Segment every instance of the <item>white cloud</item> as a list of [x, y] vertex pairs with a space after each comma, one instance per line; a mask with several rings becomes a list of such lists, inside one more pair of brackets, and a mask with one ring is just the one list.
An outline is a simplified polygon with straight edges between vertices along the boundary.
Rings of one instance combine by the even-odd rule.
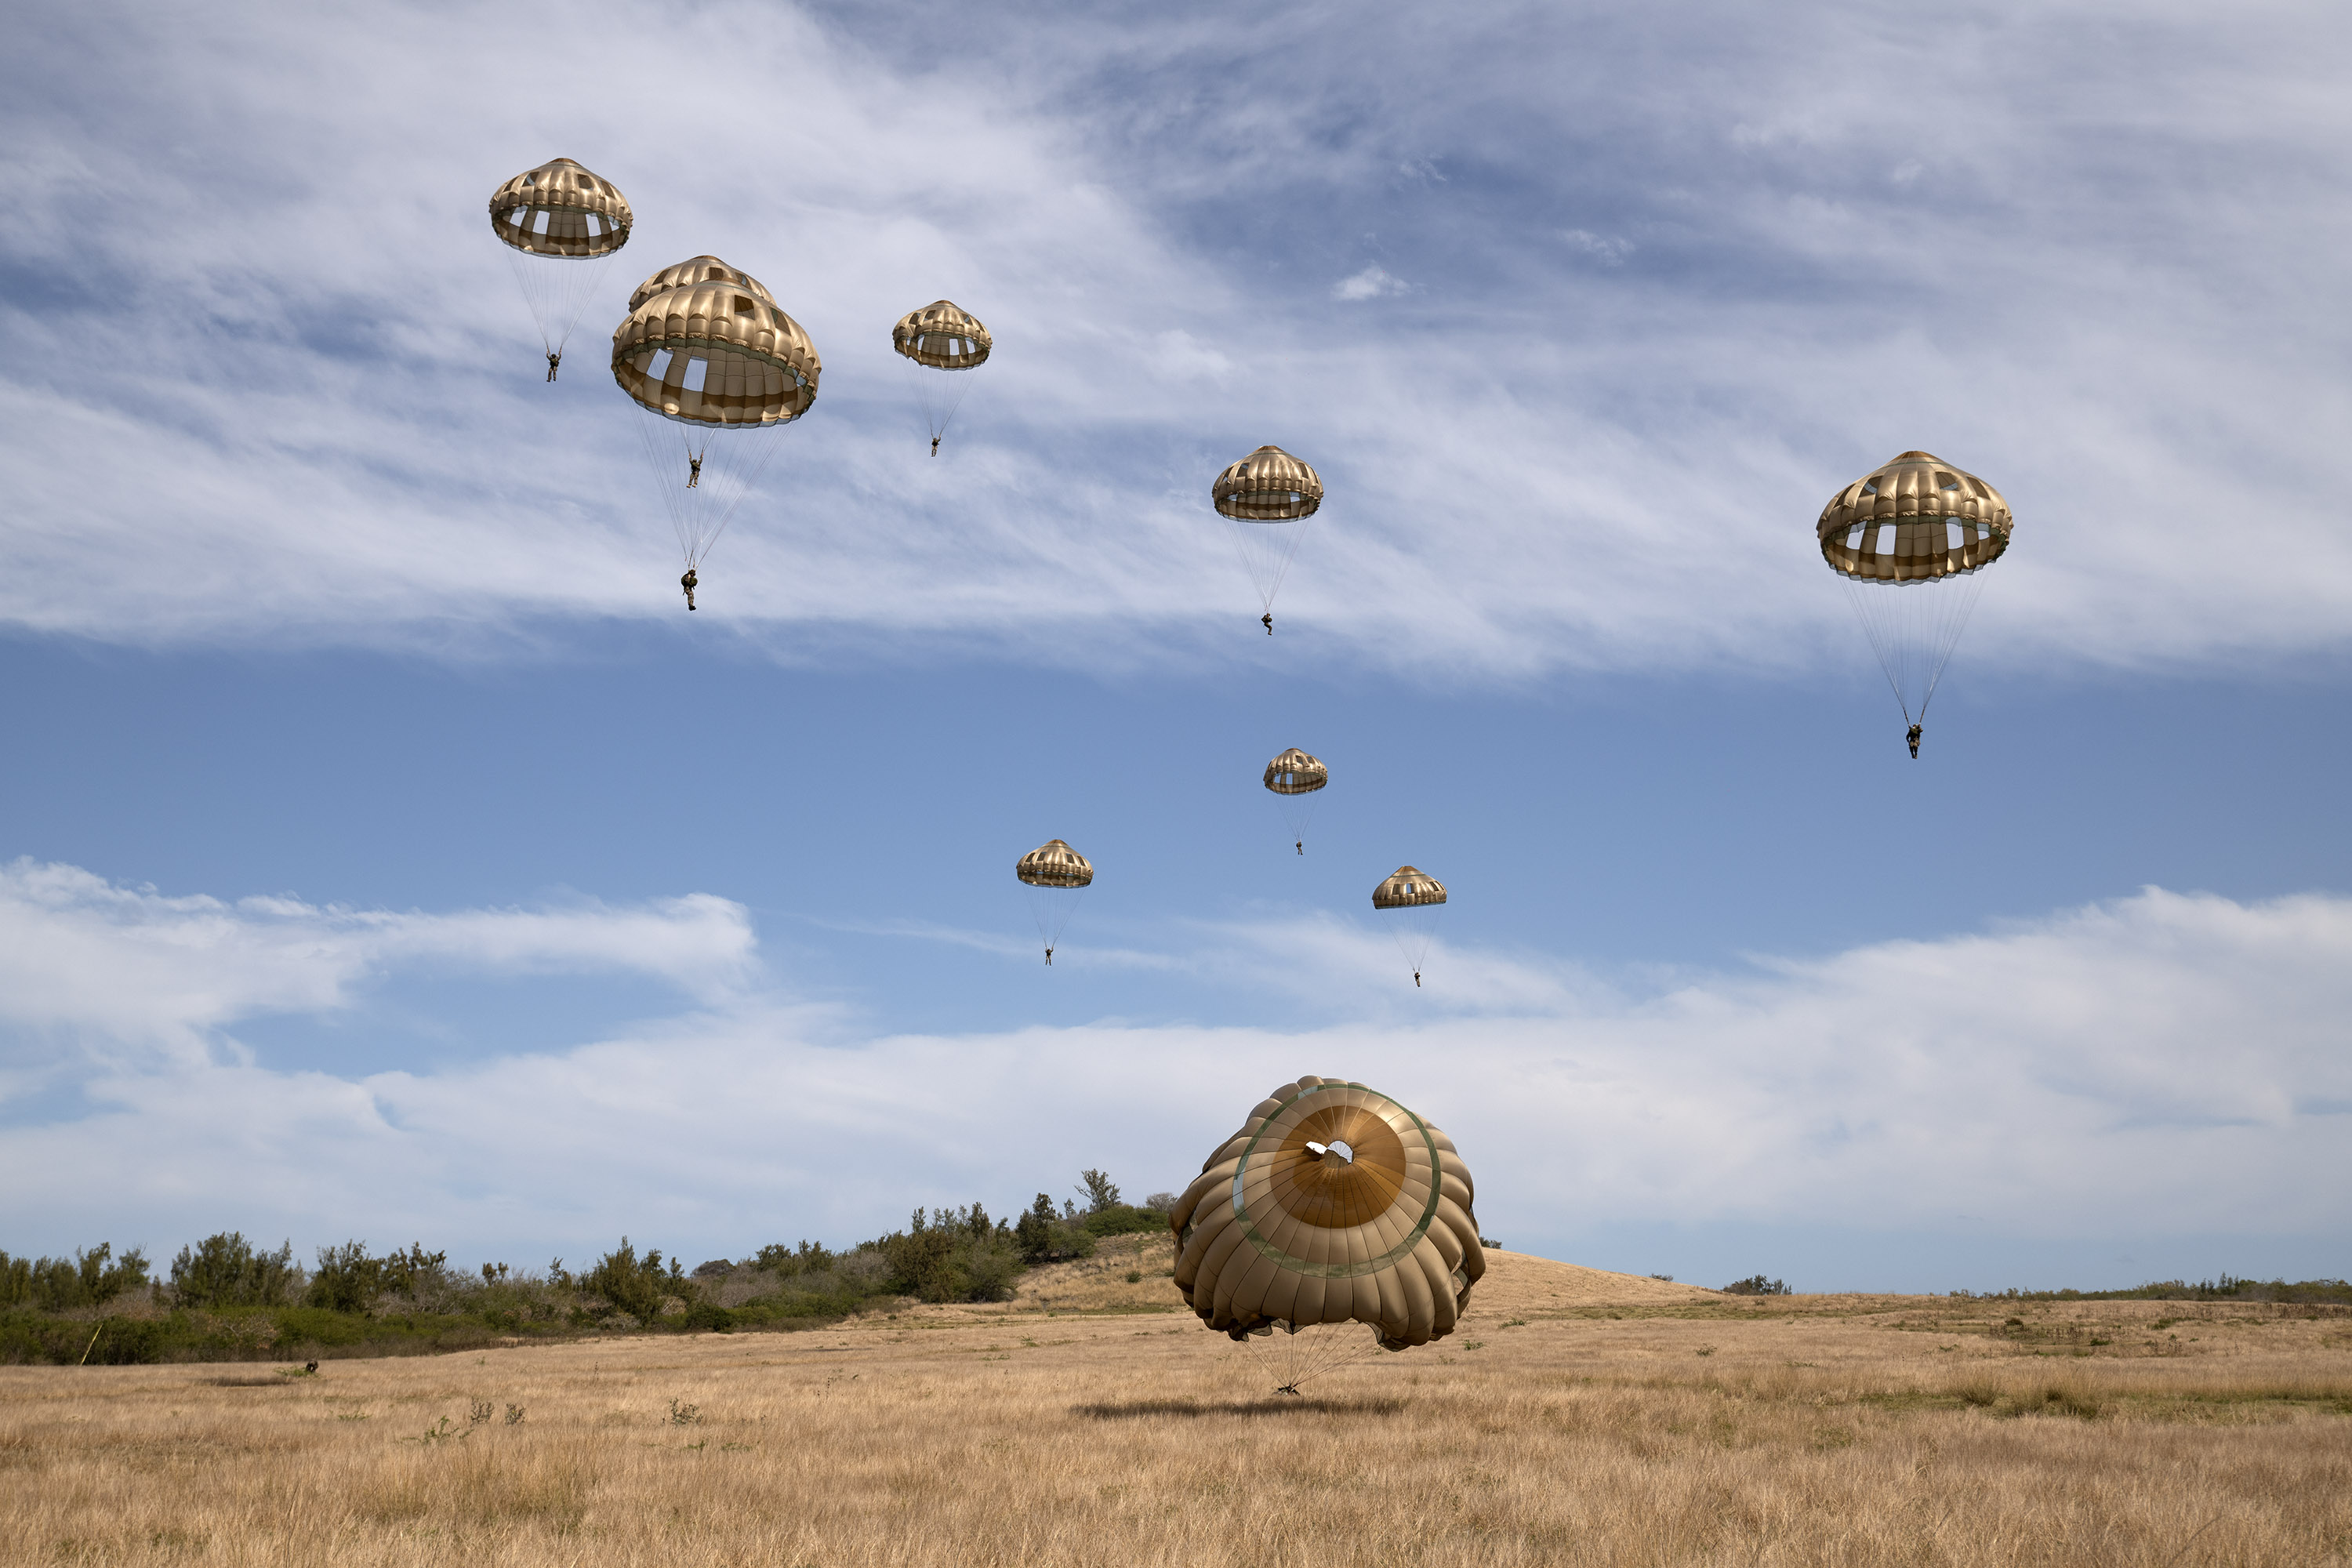
[[1611, 266], [1621, 265], [1634, 247], [1631, 242], [1622, 237], [1599, 235], [1584, 229], [1562, 230], [1562, 237], [1572, 248]]
[[1353, 302], [1403, 294], [1412, 287], [1402, 279], [1391, 275], [1375, 263], [1337, 282], [1331, 289], [1334, 300]]
[[[2158, 890], [1982, 934], [1878, 945], [1813, 961], [1761, 961], [1748, 973], [1603, 979], [1560, 959], [1437, 949], [1415, 994], [1381, 936], [1339, 920], [1175, 931], [1159, 962], [1224, 1000], [1279, 984], [1318, 996], [1330, 1025], [1305, 1031], [1129, 1021], [961, 1036], [877, 1034], [763, 984], [741, 910], [701, 897], [642, 908], [404, 914], [168, 896], [20, 862], [0, 884], [0, 952], [43, 943], [0, 979], [0, 1034], [54, 1069], [63, 1037], [86, 1109], [36, 1116], [19, 1102], [0, 1139], [0, 1188], [36, 1196], [14, 1248], [126, 1236], [163, 1246], [221, 1225], [309, 1241], [412, 1236], [516, 1259], [635, 1234], [716, 1253], [782, 1236], [867, 1234], [919, 1202], [1022, 1200], [1082, 1165], [1108, 1163], [1138, 1191], [1176, 1183], [1273, 1082], [1310, 1071], [1368, 1080], [1443, 1122], [1472, 1160], [1488, 1227], [1535, 1242], [1608, 1223], [1814, 1225], [1864, 1236], [1982, 1218], [2014, 1238], [2146, 1233], [2341, 1236], [2352, 1217], [2352, 1067], [2342, 1021], [2352, 1010], [2352, 900], [2311, 896], [2252, 905]], [[492, 971], [629, 969], [676, 980], [693, 1002], [677, 1018], [613, 1026], [569, 1048], [355, 1077], [281, 1068], [234, 1043], [238, 1024], [266, 1012], [363, 1008], [354, 974], [464, 961]]]
[[0, 1027], [22, 1038], [72, 1039], [100, 1058], [160, 1052], [191, 1068], [211, 1062], [234, 1022], [272, 1013], [318, 1014], [356, 1007], [363, 983], [398, 969], [458, 970], [501, 975], [634, 973], [667, 981], [705, 1005], [724, 1004], [758, 977], [751, 929], [741, 906], [704, 893], [626, 909], [583, 900], [558, 908], [459, 911], [443, 915], [314, 906], [289, 897], [249, 897], [232, 901], [116, 886], [77, 868], [19, 859], [0, 868]]

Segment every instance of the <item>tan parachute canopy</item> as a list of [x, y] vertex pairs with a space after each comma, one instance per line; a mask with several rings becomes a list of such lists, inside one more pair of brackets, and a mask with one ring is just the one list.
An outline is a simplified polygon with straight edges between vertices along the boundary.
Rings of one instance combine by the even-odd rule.
[[708, 282], [730, 282], [773, 304], [773, 297], [759, 279], [707, 253], [661, 269], [642, 281], [631, 294], [627, 309], [633, 311], [653, 296], [678, 287]]
[[899, 354], [920, 364], [947, 371], [971, 369], [985, 362], [991, 351], [992, 340], [982, 323], [950, 300], [941, 300], [907, 314], [897, 322], [892, 331], [893, 346]]
[[1079, 889], [1090, 885], [1094, 873], [1090, 861], [1057, 837], [1020, 858], [1016, 865], [1016, 875], [1021, 882], [1035, 887], [1055, 889]]
[[1170, 1214], [1178, 1246], [1175, 1283], [1203, 1322], [1236, 1340], [1326, 1324], [1370, 1324], [1368, 1342], [1391, 1351], [1425, 1344], [1452, 1331], [1484, 1267], [1470, 1174], [1447, 1135], [1404, 1107], [1360, 1083], [1311, 1076], [1278, 1087], [1208, 1160]]
[[1842, 489], [1824, 508], [1816, 526], [1823, 559], [1843, 575], [1884, 582], [1912, 582], [1975, 571], [2002, 555], [2010, 542], [2013, 521], [2006, 500], [1990, 484], [1924, 451], [1905, 452]]
[[499, 187], [489, 201], [488, 210], [494, 231], [506, 245], [532, 255], [591, 258], [617, 251], [626, 241], [634, 221], [630, 206], [618, 189], [571, 159], [559, 158], [514, 176]]
[[2004, 498], [1986, 481], [1924, 451], [1907, 451], [1845, 487], [1825, 505], [1815, 528], [1823, 559], [1837, 572], [1906, 717], [1911, 755], [1916, 759], [1927, 706], [1981, 591], [1980, 570], [2003, 555], [2011, 541], [2014, 521]]
[[1444, 904], [1448, 897], [1442, 883], [1409, 865], [1402, 867], [1376, 887], [1372, 895], [1373, 907], [1377, 910], [1399, 909]]
[[795, 420], [812, 405], [817, 392], [822, 363], [807, 335], [756, 280], [714, 258], [700, 257], [656, 273], [635, 290], [629, 315], [614, 332], [611, 363], [616, 384], [642, 407], [681, 423], [716, 426], [770, 426]]
[[1325, 493], [1319, 477], [1310, 466], [1278, 447], [1268, 444], [1222, 470], [1213, 487], [1213, 502], [1220, 514], [1238, 521], [1267, 523], [1304, 520], [1318, 511]]
[[1266, 765], [1264, 775], [1264, 787], [1279, 795], [1304, 795], [1323, 789], [1328, 782], [1328, 769], [1319, 760], [1297, 748], [1290, 748], [1274, 757]]

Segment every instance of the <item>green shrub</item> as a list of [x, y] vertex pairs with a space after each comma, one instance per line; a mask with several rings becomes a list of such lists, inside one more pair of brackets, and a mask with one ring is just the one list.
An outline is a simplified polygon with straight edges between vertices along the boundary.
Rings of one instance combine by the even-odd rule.
[[965, 1210], [914, 1211], [908, 1229], [892, 1233], [872, 1245], [887, 1265], [886, 1289], [936, 1302], [1002, 1300], [1024, 1264], [1013, 1229], [991, 1219], [977, 1202]]
[[735, 1321], [731, 1310], [705, 1300], [698, 1300], [689, 1305], [682, 1320], [682, 1327], [688, 1331], [730, 1331]]
[[1744, 1279], [1738, 1280], [1722, 1288], [1725, 1294], [1741, 1296], [1780, 1296], [1791, 1294], [1790, 1288], [1782, 1280], [1768, 1278], [1760, 1273]]
[[1074, 1205], [1066, 1205], [1057, 1214], [1048, 1194], [1038, 1194], [1031, 1209], [1024, 1214], [1012, 1230], [1012, 1242], [1022, 1261], [1030, 1265], [1091, 1256], [1096, 1249], [1096, 1237], [1088, 1231]]
[[1167, 1213], [1119, 1204], [1115, 1204], [1086, 1215], [1080, 1223], [1085, 1232], [1097, 1237], [1160, 1232], [1168, 1227]]
[[641, 1260], [625, 1235], [617, 1249], [603, 1258], [580, 1281], [582, 1289], [648, 1323], [658, 1316], [664, 1297], [677, 1296], [690, 1303], [698, 1298], [698, 1289], [685, 1275], [677, 1260], [672, 1259], [666, 1273], [662, 1269], [662, 1252], [652, 1248]]

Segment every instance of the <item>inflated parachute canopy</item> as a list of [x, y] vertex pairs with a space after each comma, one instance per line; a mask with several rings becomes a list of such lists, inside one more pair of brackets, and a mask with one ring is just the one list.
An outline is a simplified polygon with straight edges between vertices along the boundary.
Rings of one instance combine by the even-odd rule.
[[625, 244], [634, 221], [630, 206], [617, 189], [572, 160], [560, 157], [513, 177], [499, 187], [488, 203], [489, 219], [499, 240], [519, 250], [538, 255], [571, 258], [595, 258], [615, 252]]
[[1410, 865], [1401, 867], [1376, 887], [1371, 898], [1375, 910], [1444, 904], [1447, 900], [1446, 890], [1441, 883]]
[[1278, 1087], [1208, 1160], [1170, 1214], [1179, 1249], [1174, 1280], [1202, 1321], [1239, 1341], [1270, 1324], [1294, 1330], [1318, 1323], [1367, 1322], [1391, 1351], [1426, 1343], [1451, 1331], [1484, 1268], [1470, 1173], [1446, 1134], [1395, 1101], [1357, 1082], [1309, 1076]]
[[1264, 776], [1265, 788], [1279, 795], [1292, 795], [1307, 794], [1324, 788], [1328, 781], [1328, 769], [1319, 760], [1297, 748], [1289, 748], [1273, 758], [1266, 766]]
[[1016, 875], [1023, 883], [1036, 887], [1077, 889], [1090, 885], [1094, 872], [1090, 862], [1058, 837], [1023, 856], [1016, 864]]
[[1276, 447], [1265, 446], [1225, 468], [1213, 485], [1213, 500], [1218, 513], [1239, 521], [1275, 522], [1304, 519], [1316, 513], [1324, 496], [1322, 482], [1310, 466]]
[[614, 332], [611, 367], [617, 384], [640, 406], [684, 424], [716, 426], [761, 426], [790, 422], [806, 412], [816, 395], [822, 363], [807, 335], [757, 280], [713, 258], [700, 257], [655, 274], [637, 289], [629, 315]]
[[1822, 556], [1838, 572], [1852, 578], [1895, 583], [1920, 582], [1973, 571], [1999, 558], [2010, 542], [2013, 520], [2004, 499], [1990, 484], [1924, 451], [1906, 451], [1843, 489], [1825, 507], [1816, 526]]
[[760, 300], [773, 304], [773, 296], [761, 281], [707, 253], [660, 269], [641, 282], [632, 293], [627, 309], [633, 312], [648, 299], [672, 289], [699, 283], [730, 282], [757, 296]]
[[922, 365], [950, 371], [974, 368], [988, 359], [992, 341], [983, 324], [950, 300], [942, 300], [907, 314], [895, 324], [891, 336], [897, 353]]

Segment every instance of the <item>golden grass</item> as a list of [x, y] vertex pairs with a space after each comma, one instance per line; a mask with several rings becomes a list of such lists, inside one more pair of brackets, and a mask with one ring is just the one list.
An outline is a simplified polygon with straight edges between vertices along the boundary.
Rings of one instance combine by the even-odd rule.
[[902, 1311], [808, 1333], [622, 1339], [429, 1358], [327, 1362], [314, 1379], [249, 1366], [0, 1369], [0, 1558], [29, 1563], [577, 1565], [1361, 1564], [2306, 1564], [2352, 1561], [2352, 1321], [2299, 1310], [2129, 1302], [2044, 1307], [1913, 1298], [1810, 1297], [1748, 1301], [1514, 1255], [1499, 1256], [1455, 1339], [1340, 1371], [1300, 1398], [1271, 1398], [1251, 1356], [1174, 1312], [1162, 1240], [1030, 1275], [1013, 1304]]

